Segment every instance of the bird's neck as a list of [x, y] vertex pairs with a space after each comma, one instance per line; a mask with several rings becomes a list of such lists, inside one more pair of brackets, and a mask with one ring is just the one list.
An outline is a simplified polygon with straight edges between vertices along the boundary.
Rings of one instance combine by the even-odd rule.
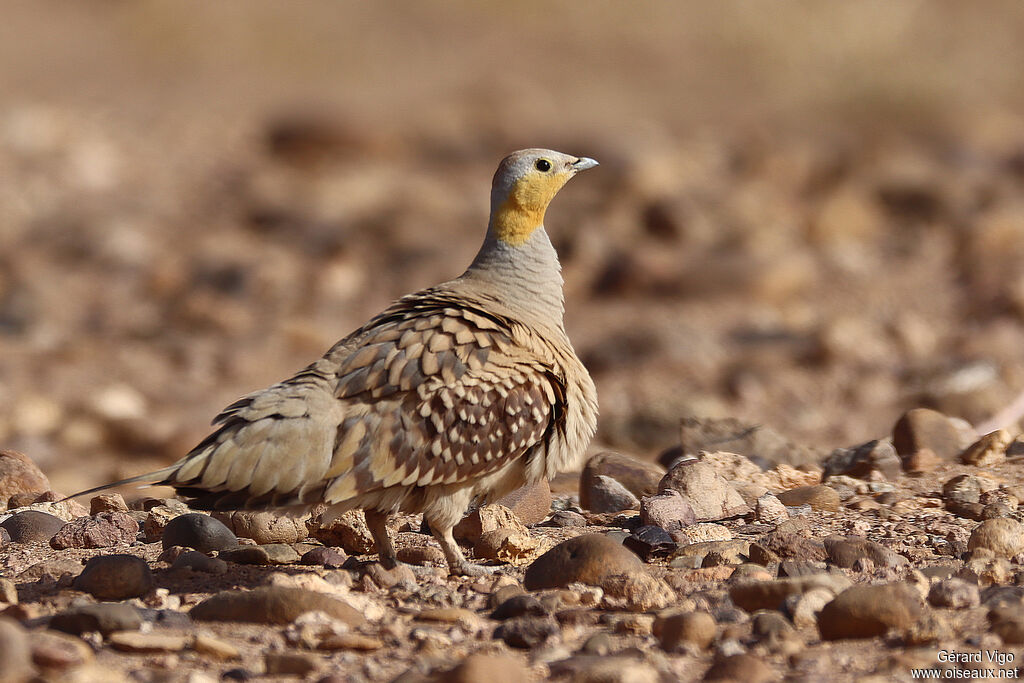
[[513, 245], [498, 237], [493, 219], [485, 240], [473, 262], [462, 277], [475, 280], [488, 286], [489, 293], [507, 307], [529, 318], [562, 328], [564, 313], [563, 282], [557, 254], [543, 226], [538, 226], [521, 243]]

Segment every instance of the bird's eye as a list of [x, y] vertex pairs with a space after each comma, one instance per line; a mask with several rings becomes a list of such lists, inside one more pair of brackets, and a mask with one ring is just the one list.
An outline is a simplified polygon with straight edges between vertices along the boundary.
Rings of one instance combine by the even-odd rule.
[[551, 164], [548, 160], [544, 159], [539, 159], [535, 165], [536, 169], [542, 172], [548, 172], [551, 168]]

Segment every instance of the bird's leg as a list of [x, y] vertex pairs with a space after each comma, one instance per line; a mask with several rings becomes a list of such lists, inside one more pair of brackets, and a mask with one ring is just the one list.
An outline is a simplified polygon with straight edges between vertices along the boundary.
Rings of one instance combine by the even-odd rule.
[[387, 569], [392, 569], [398, 565], [396, 552], [388, 531], [386, 524], [389, 514], [375, 510], [365, 509], [364, 514], [367, 526], [377, 546], [380, 564]]
[[441, 526], [435, 522], [429, 522], [432, 533], [441, 546], [448, 564], [450, 574], [466, 576], [485, 576], [493, 574], [499, 568], [482, 566], [467, 561], [454, 538], [451, 525]]

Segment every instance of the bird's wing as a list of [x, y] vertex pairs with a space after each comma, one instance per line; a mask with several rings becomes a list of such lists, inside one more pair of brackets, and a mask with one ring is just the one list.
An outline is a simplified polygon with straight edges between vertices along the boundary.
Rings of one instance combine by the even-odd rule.
[[563, 382], [541, 353], [515, 340], [509, 322], [442, 297], [406, 297], [295, 377], [235, 402], [214, 420], [220, 427], [183, 459], [165, 481], [208, 507], [254, 507], [342, 501], [386, 487], [452, 484], [473, 479], [528, 453], [563, 424], [565, 390]]

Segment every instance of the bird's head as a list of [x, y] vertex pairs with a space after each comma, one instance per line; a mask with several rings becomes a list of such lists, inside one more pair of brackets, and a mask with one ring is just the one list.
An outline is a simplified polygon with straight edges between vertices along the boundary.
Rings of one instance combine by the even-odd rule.
[[580, 171], [599, 165], [594, 159], [577, 157], [546, 149], [528, 149], [515, 152], [503, 159], [496, 172], [492, 183], [490, 228], [495, 238], [513, 246], [519, 246], [525, 243], [536, 229], [542, 226], [545, 212], [550, 202], [567, 181]]

